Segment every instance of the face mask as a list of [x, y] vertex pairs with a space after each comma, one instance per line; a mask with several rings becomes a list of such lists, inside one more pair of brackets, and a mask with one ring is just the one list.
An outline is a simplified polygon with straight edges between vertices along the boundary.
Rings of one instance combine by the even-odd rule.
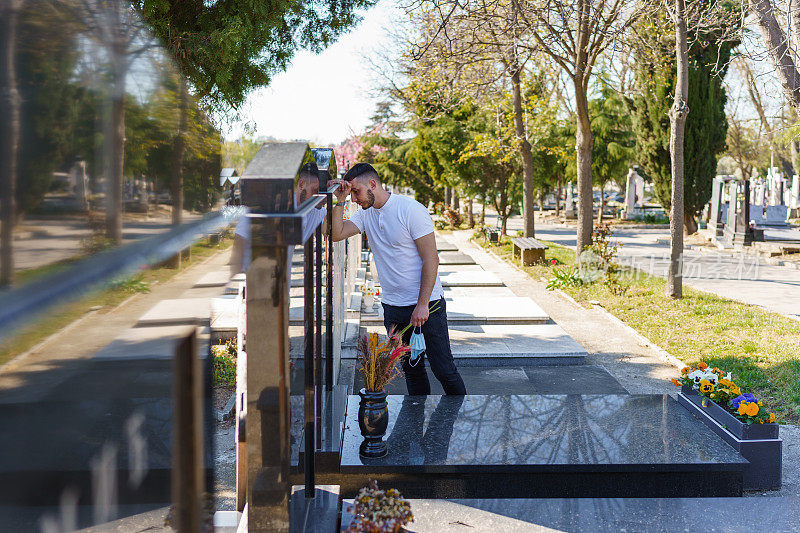
[[410, 350], [409, 363], [412, 367], [418, 363], [426, 349], [425, 340], [421, 332], [421, 328], [414, 328], [409, 343]]

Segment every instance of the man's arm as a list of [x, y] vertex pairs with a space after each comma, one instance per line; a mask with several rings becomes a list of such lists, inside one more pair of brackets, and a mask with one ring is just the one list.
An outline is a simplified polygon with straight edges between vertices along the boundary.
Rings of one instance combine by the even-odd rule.
[[354, 223], [348, 220], [343, 220], [344, 203], [350, 190], [350, 183], [343, 180], [332, 180], [330, 184], [339, 184], [340, 186], [334, 193], [338, 201], [336, 206], [334, 206], [331, 216], [331, 229], [333, 241], [337, 242], [361, 232]]
[[435, 284], [438, 270], [439, 261], [435, 239], [435, 235], [432, 231], [430, 234], [420, 237], [414, 241], [422, 261], [422, 265], [420, 285], [420, 290], [417, 304], [412, 314], [411, 322], [414, 327], [420, 326], [426, 322], [429, 316], [429, 303], [431, 294]]
[[333, 241], [337, 242], [359, 233], [360, 232], [357, 226], [349, 220], [343, 220], [343, 205], [336, 205], [333, 209], [331, 219], [331, 225]]

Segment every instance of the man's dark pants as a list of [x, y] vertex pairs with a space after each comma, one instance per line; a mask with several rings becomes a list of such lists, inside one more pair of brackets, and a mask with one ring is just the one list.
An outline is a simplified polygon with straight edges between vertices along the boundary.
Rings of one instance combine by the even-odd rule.
[[[408, 357], [404, 362], [403, 366], [409, 395], [427, 395], [431, 393], [430, 385], [425, 367], [425, 359], [428, 359], [432, 372], [441, 383], [446, 394], [461, 395], [466, 394], [465, 385], [454, 363], [451, 351], [448, 331], [445, 299], [441, 298], [438, 302], [431, 302], [429, 306], [439, 305], [435, 312], [430, 313], [428, 320], [423, 324], [421, 330], [425, 340], [426, 350], [414, 366], [410, 366]], [[382, 303], [384, 311], [384, 323], [388, 331], [394, 326], [396, 331], [406, 327], [410, 322], [415, 305], [405, 306], [394, 306]], [[408, 344], [413, 328], [409, 328], [403, 336], [403, 342]]]

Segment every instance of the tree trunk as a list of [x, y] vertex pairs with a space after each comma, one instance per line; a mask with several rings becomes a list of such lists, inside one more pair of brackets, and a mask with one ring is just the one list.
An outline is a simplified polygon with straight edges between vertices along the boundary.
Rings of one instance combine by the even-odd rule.
[[800, 74], [789, 50], [786, 35], [777, 19], [771, 0], [751, 0], [750, 9], [756, 17], [758, 26], [770, 58], [781, 83], [788, 102], [795, 108], [800, 108]]
[[684, 229], [685, 235], [692, 235], [697, 233], [698, 227], [697, 221], [695, 220], [694, 216], [689, 213], [684, 212]]
[[562, 186], [560, 173], [557, 177], [556, 183], [557, 187], [556, 186], [555, 210], [555, 214], [557, 218], [560, 216], [560, 197], [562, 193]]
[[0, 123], [0, 198], [0, 287], [10, 286], [14, 281], [13, 230], [16, 220], [16, 188], [18, 169], [20, 126], [20, 100], [16, 76], [16, 42], [19, 13], [21, 2], [14, 0], [4, 0], [0, 13], [0, 86], [0, 113], [4, 118]]
[[600, 204], [597, 222], [601, 224], [603, 220], [604, 198], [603, 196], [604, 192], [604, 183], [601, 183], [600, 188]]
[[670, 225], [670, 260], [666, 290], [668, 296], [674, 298], [682, 298], [682, 268], [684, 213], [684, 138], [686, 117], [689, 111], [687, 104], [688, 94], [688, 64], [687, 27], [684, 0], [675, 0], [675, 15], [676, 55], [677, 76], [674, 102], [669, 114], [671, 123], [670, 144], [672, 179], [672, 187]]
[[502, 217], [502, 229], [501, 231], [503, 235], [506, 235], [507, 221], [507, 206], [508, 202], [507, 199], [506, 186], [504, 183], [500, 196], [500, 203], [498, 207], [498, 217]]
[[182, 75], [179, 74], [179, 127], [173, 142], [173, 149], [171, 165], [172, 207], [172, 225], [180, 225], [182, 222], [182, 214], [184, 203], [183, 166], [183, 162], [186, 144], [186, 137], [188, 101], [188, 90], [186, 82]]
[[482, 199], [482, 205], [481, 218], [480, 223], [482, 227], [485, 226], [486, 201], [485, 196]]
[[468, 228], [474, 228], [475, 224], [473, 206], [473, 201], [474, 201], [473, 197], [469, 197], [467, 206], [468, 224]]
[[458, 192], [454, 187], [453, 192], [453, 208], [457, 211], [461, 210], [460, 209], [460, 202]]
[[128, 66], [123, 38], [118, 36], [112, 45], [112, 67], [113, 75], [109, 129], [108, 133], [109, 137], [107, 148], [108, 168], [106, 193], [107, 197], [106, 208], [106, 235], [117, 245], [122, 244], [122, 227], [123, 199], [122, 195], [124, 164], [125, 136], [125, 99], [126, 91], [125, 84]]
[[535, 237], [533, 201], [534, 185], [532, 148], [526, 137], [522, 104], [520, 70], [516, 65], [511, 72], [511, 77], [515, 130], [523, 163], [523, 209], [524, 237]]
[[593, 136], [591, 131], [588, 107], [587, 91], [582, 81], [577, 78], [574, 80], [577, 123], [576, 147], [578, 196], [577, 231], [577, 238], [576, 255], [580, 255], [583, 250], [591, 245], [593, 216], [592, 177], [592, 171], [591, 167], [592, 161]]
[[451, 195], [452, 189], [449, 187], [445, 187], [445, 205], [450, 208], [452, 199], [452, 193]]
[[539, 212], [543, 214], [544, 212], [544, 203], [545, 191], [540, 191], [538, 195], [538, 200]]

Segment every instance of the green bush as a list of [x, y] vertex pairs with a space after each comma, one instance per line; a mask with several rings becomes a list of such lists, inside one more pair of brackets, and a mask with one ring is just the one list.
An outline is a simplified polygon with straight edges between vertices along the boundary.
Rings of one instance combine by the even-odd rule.
[[214, 386], [236, 386], [236, 378], [237, 374], [236, 363], [236, 344], [234, 340], [220, 343], [211, 347], [212, 365], [212, 380]]
[[567, 287], [579, 286], [584, 284], [584, 280], [579, 273], [578, 269], [574, 268], [570, 269], [559, 269], [557, 268], [553, 270], [554, 278], [550, 279], [545, 287], [549, 290], [559, 289]]

